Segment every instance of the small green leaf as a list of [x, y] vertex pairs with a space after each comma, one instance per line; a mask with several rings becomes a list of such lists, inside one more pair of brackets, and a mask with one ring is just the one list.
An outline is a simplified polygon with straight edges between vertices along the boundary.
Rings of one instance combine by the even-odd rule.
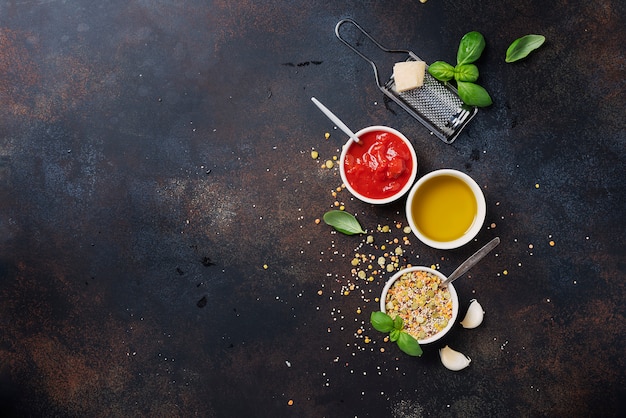
[[385, 333], [391, 332], [394, 328], [394, 322], [392, 318], [384, 312], [380, 311], [372, 312], [370, 317], [370, 321], [373, 327], [378, 331]]
[[505, 61], [509, 63], [525, 58], [529, 53], [538, 48], [545, 42], [545, 37], [541, 35], [530, 34], [517, 39], [510, 45], [506, 52], [506, 56]]
[[464, 103], [471, 106], [484, 107], [488, 106], [492, 104], [492, 100], [490, 96], [486, 90], [482, 87], [476, 84], [468, 82], [464, 82], [458, 81], [457, 83], [459, 96]]
[[400, 330], [396, 329], [395, 329], [390, 332], [390, 341], [395, 342], [399, 339], [402, 333]]
[[323, 215], [324, 222], [338, 231], [344, 234], [348, 235], [352, 235], [360, 233], [365, 233], [358, 221], [353, 215], [347, 212], [338, 210], [331, 210]]
[[475, 62], [481, 55], [486, 45], [485, 40], [482, 34], [476, 31], [472, 31], [464, 35], [460, 42], [457, 54], [457, 65], [467, 64]]
[[411, 356], [421, 356], [423, 352], [417, 340], [412, 336], [406, 332], [402, 331], [398, 337], [397, 343], [399, 348], [405, 353]]
[[393, 320], [393, 325], [394, 329], [399, 330], [399, 331], [402, 330], [403, 324], [403, 320], [398, 314]]
[[473, 64], [463, 64], [457, 65], [454, 69], [454, 77], [456, 81], [467, 82], [476, 82], [479, 76], [479, 71], [477, 66]]
[[433, 63], [428, 67], [428, 72], [435, 78], [440, 81], [446, 82], [452, 80], [454, 76], [455, 72], [453, 66], [443, 61], [437, 61]]

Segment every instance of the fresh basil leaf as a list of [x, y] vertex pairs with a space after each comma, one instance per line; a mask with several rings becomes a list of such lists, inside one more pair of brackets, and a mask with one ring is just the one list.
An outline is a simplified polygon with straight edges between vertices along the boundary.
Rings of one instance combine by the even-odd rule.
[[393, 320], [393, 325], [394, 329], [398, 330], [402, 330], [403, 324], [403, 320], [398, 314]]
[[457, 65], [467, 64], [475, 62], [481, 55], [486, 45], [485, 40], [482, 34], [476, 31], [472, 31], [464, 35], [460, 42], [457, 54]]
[[458, 81], [457, 84], [459, 96], [464, 103], [471, 106], [484, 107], [488, 106], [492, 104], [492, 100], [490, 96], [486, 90], [482, 87], [476, 84], [468, 82], [464, 82]]
[[392, 318], [384, 312], [380, 311], [372, 312], [370, 317], [370, 321], [373, 327], [378, 331], [385, 333], [391, 332], [394, 328], [394, 322]]
[[456, 81], [469, 82], [476, 82], [479, 76], [479, 71], [477, 66], [473, 64], [463, 64], [457, 65], [454, 69], [454, 77]]
[[347, 212], [338, 210], [331, 210], [323, 215], [324, 222], [338, 231], [344, 234], [348, 235], [352, 235], [360, 233], [365, 233], [358, 221], [353, 215]]
[[505, 61], [509, 63], [525, 58], [529, 53], [538, 48], [545, 42], [545, 37], [541, 35], [530, 34], [517, 39], [510, 45], [506, 52], [506, 56]]
[[428, 67], [428, 72], [435, 78], [440, 81], [446, 82], [452, 80], [454, 76], [454, 67], [451, 65], [443, 61], [437, 61], [433, 63]]
[[422, 356], [423, 351], [417, 340], [412, 336], [406, 332], [402, 331], [398, 337], [397, 343], [399, 348], [405, 353], [411, 356]]
[[399, 339], [402, 333], [400, 330], [396, 329], [395, 329], [390, 332], [390, 341], [395, 342]]

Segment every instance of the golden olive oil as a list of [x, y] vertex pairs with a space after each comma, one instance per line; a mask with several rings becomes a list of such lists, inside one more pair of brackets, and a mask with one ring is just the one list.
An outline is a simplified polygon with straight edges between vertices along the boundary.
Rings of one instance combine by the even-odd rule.
[[416, 226], [422, 234], [434, 241], [443, 242], [453, 241], [461, 237], [471, 228], [477, 213], [477, 201], [470, 187], [462, 179], [449, 175], [435, 176], [428, 180], [417, 190], [411, 203], [411, 213]]

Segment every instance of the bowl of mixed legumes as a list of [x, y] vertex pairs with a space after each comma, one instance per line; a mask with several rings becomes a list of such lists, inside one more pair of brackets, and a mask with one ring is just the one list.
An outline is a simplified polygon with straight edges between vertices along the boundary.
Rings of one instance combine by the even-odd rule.
[[456, 291], [451, 283], [446, 286], [440, 284], [447, 278], [437, 270], [421, 266], [414, 266], [399, 271], [389, 279], [383, 289], [380, 301], [380, 309], [392, 318], [400, 316], [404, 323], [404, 330], [418, 340], [419, 344], [427, 344], [438, 340], [444, 336], [453, 326], [458, 314], [459, 306], [458, 297]]

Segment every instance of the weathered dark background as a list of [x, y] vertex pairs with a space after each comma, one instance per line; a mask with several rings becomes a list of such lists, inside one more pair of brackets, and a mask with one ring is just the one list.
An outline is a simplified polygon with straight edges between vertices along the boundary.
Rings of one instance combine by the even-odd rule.
[[[626, 105], [626, 2], [615, 0], [547, 1], [319, 1], [86, 0], [4, 1], [0, 3], [0, 406], [2, 416], [113, 417], [117, 416], [472, 417], [532, 417], [617, 416], [624, 412], [625, 215]], [[368, 325], [387, 272], [370, 282], [355, 279], [350, 261], [356, 251], [381, 256], [384, 242], [405, 236], [395, 223], [406, 224], [402, 202], [379, 209], [353, 200], [346, 191], [330, 194], [341, 183], [336, 169], [322, 169], [321, 163], [337, 155], [345, 138], [309, 101], [315, 95], [355, 129], [375, 124], [392, 126], [413, 139], [423, 173], [446, 167], [466, 171], [483, 187], [489, 208], [485, 226], [474, 242], [454, 251], [433, 250], [410, 238], [402, 263], [436, 265], [446, 274], [491, 237], [500, 236], [503, 244], [456, 284], [464, 307], [476, 297], [486, 310], [486, 321], [474, 331], [456, 327], [443, 343], [425, 347], [422, 359], [405, 357]], [[477, 66], [495, 105], [480, 112], [453, 146], [444, 144], [392, 103], [386, 103], [375, 84], [371, 67], [334, 38], [334, 25], [342, 18], [353, 17], [385, 46], [411, 49], [426, 61], [454, 61], [461, 35], [474, 29], [484, 34], [488, 45]], [[375, 237], [377, 247], [363, 245], [364, 237], [339, 236], [316, 220], [337, 201], [345, 205]], [[546, 35], [546, 44], [523, 61], [506, 65], [503, 54], [511, 41], [530, 32]], [[471, 367], [457, 373], [442, 368], [436, 350], [446, 343], [472, 357]], [[377, 226], [391, 225], [391, 233], [378, 232]], [[310, 157], [312, 148], [321, 153], [319, 162]]]

